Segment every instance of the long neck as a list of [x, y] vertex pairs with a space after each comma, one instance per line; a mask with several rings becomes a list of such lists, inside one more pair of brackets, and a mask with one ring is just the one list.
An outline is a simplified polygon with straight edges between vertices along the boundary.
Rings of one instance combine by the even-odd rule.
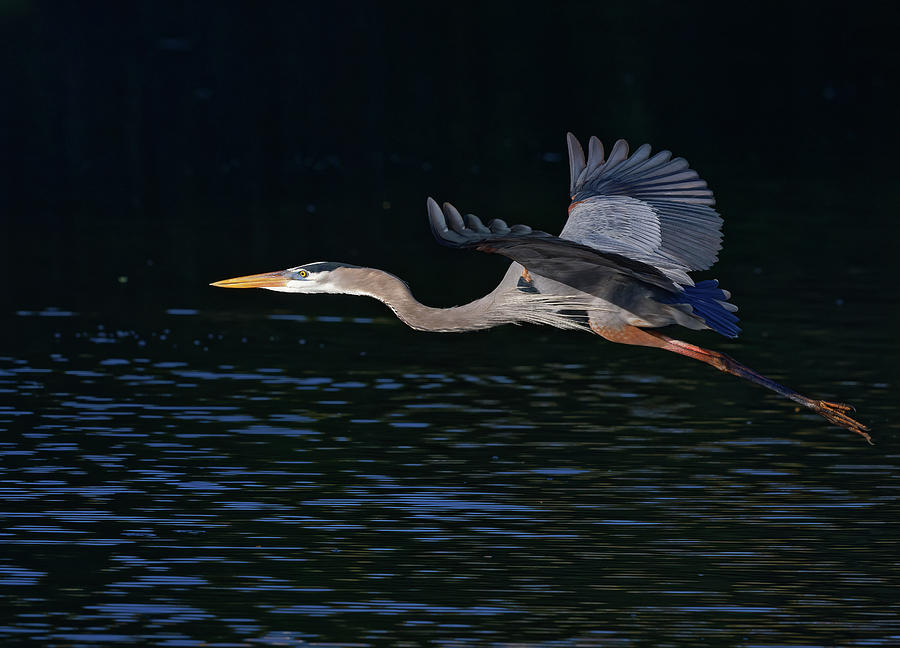
[[340, 268], [340, 279], [334, 283], [345, 293], [369, 296], [382, 301], [396, 314], [398, 318], [413, 329], [440, 332], [457, 332], [487, 328], [515, 321], [515, 318], [505, 317], [494, 307], [494, 298], [496, 291], [465, 305], [449, 308], [434, 308], [423, 305], [413, 297], [407, 285], [397, 277], [381, 270], [369, 268], [345, 268]]

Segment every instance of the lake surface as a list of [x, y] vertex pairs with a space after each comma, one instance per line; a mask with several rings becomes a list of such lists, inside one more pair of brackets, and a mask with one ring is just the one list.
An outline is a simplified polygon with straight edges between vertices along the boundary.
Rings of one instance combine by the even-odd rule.
[[[897, 3], [788, 5], [639, 2], [475, 3], [317, 3], [13, 2], [0, 2], [5, 96], [1, 104], [0, 203], [0, 647], [189, 646], [742, 646], [900, 646], [900, 344], [900, 218]], [[213, 289], [210, 281], [322, 260], [378, 267], [402, 277], [428, 305], [447, 306], [480, 297], [500, 280], [506, 259], [438, 247], [428, 229], [425, 206], [428, 195], [480, 216], [559, 233], [570, 200], [565, 131], [612, 146], [618, 137], [684, 156], [714, 191], [725, 222], [721, 262], [695, 279], [719, 278], [742, 310], [740, 339], [680, 330], [671, 334], [720, 351], [809, 396], [852, 403], [872, 430], [874, 446], [773, 394], [672, 353], [616, 346], [583, 333], [520, 326], [462, 335], [421, 334], [407, 329], [373, 300]]]
[[726, 352], [806, 393], [852, 401], [873, 429], [875, 447], [762, 390], [681, 357], [605, 343], [584, 334], [515, 326], [471, 335], [416, 334], [390, 318], [305, 317], [296, 313], [319, 302], [296, 298], [296, 312], [256, 306], [237, 312], [162, 309], [144, 315], [79, 313], [47, 308], [10, 313], [3, 320], [8, 345], [0, 355], [0, 520], [0, 640], [59, 646], [148, 643], [173, 646], [320, 645], [665, 645], [708, 643], [748, 646], [900, 645], [898, 533], [900, 454], [896, 445], [894, 351], [887, 329], [847, 337], [840, 330], [885, 308], [878, 300], [821, 313], [770, 303], [788, 343], [750, 320], [748, 342], [729, 342], [709, 334], [690, 338]]

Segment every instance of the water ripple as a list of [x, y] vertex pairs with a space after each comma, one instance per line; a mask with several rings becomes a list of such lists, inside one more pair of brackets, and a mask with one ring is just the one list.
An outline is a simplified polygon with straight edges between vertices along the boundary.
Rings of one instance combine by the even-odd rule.
[[[0, 357], [0, 388], [13, 398], [0, 405], [0, 535], [4, 614], [0, 640], [83, 646], [112, 643], [241, 645], [314, 642], [361, 646], [397, 643], [548, 645], [555, 641], [601, 646], [658, 644], [823, 645], [847, 637], [846, 644], [896, 645], [900, 613], [892, 590], [900, 578], [896, 554], [898, 455], [854, 445], [854, 439], [721, 378], [671, 366], [635, 371], [631, 355], [603, 348], [590, 357], [563, 336], [556, 347], [492, 341], [492, 353], [516, 358], [514, 362], [486, 362], [478, 339], [421, 338], [380, 321], [366, 321], [353, 338], [351, 322], [275, 315], [255, 343], [242, 324], [211, 314], [180, 310], [142, 330], [88, 321], [79, 315], [18, 314], [48, 341], [39, 351]], [[395, 335], [398, 344], [373, 343], [373, 337]]]

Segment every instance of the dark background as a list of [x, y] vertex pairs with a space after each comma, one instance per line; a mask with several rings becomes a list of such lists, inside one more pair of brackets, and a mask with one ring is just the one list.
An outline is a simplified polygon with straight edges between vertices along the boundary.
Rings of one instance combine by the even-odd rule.
[[[408, 280], [421, 300], [443, 306], [476, 297], [499, 279], [505, 260], [446, 251], [432, 243], [423, 206], [429, 194], [481, 215], [559, 231], [568, 201], [564, 132], [652, 144], [688, 158], [715, 190], [726, 225], [726, 247], [715, 273], [737, 294], [753, 292], [762, 268], [795, 269], [801, 286], [844, 281], [862, 269], [888, 292], [897, 266], [897, 81], [900, 71], [896, 30], [900, 14], [893, 4], [609, 2], [561, 3], [281, 3], [1, 2], [3, 166], [0, 182], [3, 294], [11, 308], [55, 306], [83, 310], [234, 306], [235, 293], [207, 288], [209, 281], [325, 259], [382, 267]], [[299, 307], [296, 297], [260, 293], [240, 302]], [[303, 308], [341, 311], [349, 301], [326, 297]], [[353, 311], [381, 308], [353, 302]]]
[[[476, 645], [897, 645], [898, 343], [898, 14], [897, 3], [688, 3], [684, 2], [486, 3], [121, 2], [0, 0], [0, 606], [0, 637], [43, 645], [212, 642]], [[602, 342], [580, 333], [524, 325], [456, 336], [410, 332], [375, 300], [211, 289], [210, 281], [325, 259], [381, 267], [403, 277], [425, 304], [448, 305], [477, 297], [494, 286], [507, 263], [504, 258], [436, 246], [425, 222], [425, 197], [452, 201], [463, 210], [559, 232], [568, 202], [565, 131], [611, 143], [619, 137], [685, 156], [714, 189], [725, 221], [725, 247], [713, 271], [740, 306], [744, 334], [736, 340], [681, 329], [670, 334], [722, 351], [809, 396], [854, 403], [876, 446], [786, 400], [674, 354]], [[385, 316], [372, 322], [315, 315]]]

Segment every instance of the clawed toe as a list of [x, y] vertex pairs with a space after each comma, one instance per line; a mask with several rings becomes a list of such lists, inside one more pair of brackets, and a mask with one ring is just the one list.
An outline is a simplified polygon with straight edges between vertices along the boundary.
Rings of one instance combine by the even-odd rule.
[[843, 412], [855, 412], [856, 408], [849, 404], [836, 402], [822, 401], [818, 401], [822, 406], [830, 409], [837, 410]]
[[848, 413], [855, 412], [855, 408], [848, 404], [825, 401], [816, 401], [816, 407], [813, 408], [822, 416], [832, 423], [838, 426], [843, 427], [860, 435], [870, 444], [873, 444], [871, 437], [867, 432], [870, 428], [849, 416]]

